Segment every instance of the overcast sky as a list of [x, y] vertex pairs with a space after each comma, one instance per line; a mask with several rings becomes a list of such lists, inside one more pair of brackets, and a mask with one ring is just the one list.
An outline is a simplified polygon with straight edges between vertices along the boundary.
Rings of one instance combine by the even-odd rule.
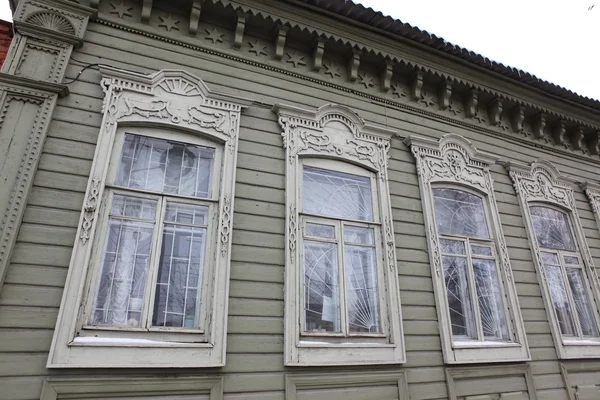
[[[434, 34], [452, 43], [476, 52], [501, 63], [524, 70], [550, 82], [563, 86], [582, 95], [600, 100], [600, 0], [503, 0], [499, 1], [479, 0], [361, 0], [362, 4]], [[12, 20], [7, 0], [0, 0], [0, 19]], [[598, 4], [589, 12], [588, 7]]]

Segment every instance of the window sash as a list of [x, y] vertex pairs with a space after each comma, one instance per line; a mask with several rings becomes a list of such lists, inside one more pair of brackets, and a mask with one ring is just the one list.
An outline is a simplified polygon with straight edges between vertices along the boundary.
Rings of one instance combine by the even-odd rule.
[[[469, 289], [469, 294], [468, 305], [472, 308], [472, 312], [474, 319], [477, 338], [472, 338], [467, 335], [452, 335], [452, 341], [512, 342], [514, 339], [510, 325], [510, 320], [506, 304], [506, 298], [501, 278], [495, 241], [493, 238], [489, 240], [456, 235], [438, 234], [438, 240], [449, 240], [463, 243], [465, 252], [463, 254], [444, 252], [440, 243], [440, 254], [442, 258], [445, 256], [465, 258], [467, 263], [466, 270], [466, 283]], [[496, 339], [486, 338], [484, 334], [481, 313], [478, 298], [477, 284], [473, 264], [473, 259], [481, 259], [494, 261], [500, 298], [502, 302], [502, 311], [504, 316], [505, 328], [508, 335], [508, 339]], [[492, 255], [487, 255], [473, 254], [472, 250], [472, 246], [491, 247]], [[444, 278], [444, 287], [446, 298], [449, 296], [446, 283]], [[449, 304], [446, 305], [449, 320], [451, 323]], [[452, 326], [449, 331], [452, 332]], [[465, 317], [466, 324], [468, 322]]]
[[[94, 254], [94, 260], [98, 260], [91, 275], [87, 292], [88, 303], [82, 317], [83, 329], [96, 330], [111, 330], [141, 332], [154, 332], [205, 333], [207, 310], [209, 306], [211, 287], [210, 255], [214, 246], [213, 241], [215, 226], [214, 222], [219, 203], [203, 200], [192, 201], [176, 196], [167, 196], [143, 195], [138, 192], [108, 187], [105, 193], [105, 208], [99, 234], [97, 236]], [[109, 324], [94, 324], [90, 322], [96, 300], [99, 281], [103, 266], [100, 262], [104, 256], [108, 228], [113, 200], [115, 195], [142, 197], [157, 200], [156, 215], [153, 224], [152, 245], [150, 253], [142, 311], [142, 320], [139, 327]], [[208, 207], [206, 222], [205, 254], [202, 267], [201, 288], [201, 296], [197, 299], [201, 309], [196, 311], [198, 315], [198, 328], [152, 326], [152, 319], [157, 288], [157, 280], [161, 256], [164, 228], [165, 223], [169, 225], [188, 226], [192, 225], [169, 221], [165, 221], [166, 207], [169, 202], [181, 203]], [[125, 217], [126, 220], [140, 220]]]
[[[301, 336], [344, 337], [368, 337], [381, 338], [387, 336], [385, 300], [382, 296], [381, 286], [383, 282], [382, 266], [381, 261], [382, 254], [381, 245], [381, 226], [377, 223], [316, 216], [300, 213], [302, 232], [301, 250], [302, 248], [300, 279], [299, 278], [300, 307], [302, 311], [300, 315]], [[340, 332], [312, 332], [307, 330], [305, 284], [305, 241], [319, 242], [335, 244], [337, 248], [338, 297], [340, 313]], [[375, 252], [375, 265], [377, 284], [376, 306], [378, 310], [380, 332], [350, 332], [348, 309], [348, 296], [346, 264], [346, 246], [354, 246], [366, 248], [373, 248]], [[373, 229], [374, 241], [372, 245], [353, 243], [346, 243], [344, 236], [344, 227], [354, 227]], [[328, 238], [308, 235], [306, 225], [313, 224], [327, 225], [334, 227], [334, 238]]]
[[[567, 268], [580, 269], [584, 284], [583, 294], [587, 299], [589, 305], [593, 307], [593, 300], [591, 295], [590, 288], [581, 256], [578, 252], [559, 250], [551, 248], [540, 247], [540, 252], [553, 254], [558, 258], [558, 263], [546, 262], [540, 260], [542, 263], [543, 273], [546, 278], [545, 283], [550, 294], [551, 301], [554, 303], [552, 296], [552, 292], [548, 281], [546, 267], [556, 267], [560, 268], [562, 282], [567, 296], [570, 309], [571, 318], [577, 335], [568, 335], [561, 332], [561, 336], [565, 338], [576, 338], [581, 339], [600, 338], [600, 334], [593, 336], [583, 335], [582, 323], [576, 305], [575, 297], [568, 279]], [[592, 308], [590, 311], [591, 322], [599, 333], [598, 321]], [[579, 260], [579, 264], [567, 264], [564, 257], [575, 257]], [[559, 321], [556, 308], [553, 303], [553, 312], [557, 322]]]

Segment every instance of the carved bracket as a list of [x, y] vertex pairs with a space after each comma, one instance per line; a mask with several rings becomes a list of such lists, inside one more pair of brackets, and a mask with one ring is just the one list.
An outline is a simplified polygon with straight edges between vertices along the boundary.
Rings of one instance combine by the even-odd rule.
[[325, 47], [325, 40], [319, 37], [315, 40], [313, 52], [313, 70], [317, 71], [317, 72], [321, 70], [323, 67], [323, 58]]
[[242, 10], [238, 10], [236, 13], [237, 20], [236, 24], [234, 42], [234, 49], [240, 49], [243, 43], [244, 32], [245, 28], [246, 20], [246, 15]]
[[350, 53], [348, 61], [348, 80], [351, 82], [355, 82], [358, 77], [358, 70], [360, 65], [362, 52], [354, 47]]

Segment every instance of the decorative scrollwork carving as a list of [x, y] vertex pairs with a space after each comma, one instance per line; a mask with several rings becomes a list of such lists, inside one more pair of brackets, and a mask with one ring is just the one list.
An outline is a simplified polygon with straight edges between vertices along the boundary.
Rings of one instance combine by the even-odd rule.
[[297, 215], [296, 208], [293, 204], [291, 207], [290, 205], [289, 224], [289, 232], [288, 236], [289, 244], [288, 243], [290, 254], [290, 261], [294, 264], [295, 260], [297, 237]]
[[80, 238], [83, 244], [86, 244], [90, 237], [90, 232], [92, 228], [95, 216], [99, 201], [100, 181], [99, 177], [93, 177], [90, 191], [84, 205], [84, 210], [81, 234], [80, 233]]
[[532, 164], [531, 168], [528, 172], [527, 169], [521, 167], [516, 169], [511, 166], [509, 174], [514, 184], [516, 193], [527, 202], [534, 201], [545, 201], [554, 203], [572, 210], [574, 209], [574, 200], [573, 189], [568, 185], [558, 180], [558, 171], [554, 168], [548, 165], [536, 162]]
[[385, 242], [387, 250], [388, 267], [392, 272], [395, 266], [394, 243], [394, 238], [393, 234], [392, 225], [389, 217], [385, 217]]
[[221, 220], [220, 224], [221, 230], [221, 239], [220, 237], [221, 245], [221, 253], [222, 257], [226, 257], [231, 231], [231, 199], [228, 195], [224, 197], [223, 209], [221, 215]]
[[[417, 162], [417, 170], [424, 183], [428, 183], [432, 181], [452, 181], [467, 184], [484, 190], [487, 189], [486, 184], [486, 178], [489, 167], [486, 163], [473, 159], [467, 147], [452, 141], [444, 141], [439, 148], [412, 144], [412, 150]], [[445, 136], [446, 139], [452, 136]]]

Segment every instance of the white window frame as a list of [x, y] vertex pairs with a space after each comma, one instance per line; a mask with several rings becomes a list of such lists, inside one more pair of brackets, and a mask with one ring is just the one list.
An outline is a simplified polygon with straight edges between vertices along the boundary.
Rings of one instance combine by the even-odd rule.
[[[212, 93], [202, 80], [184, 71], [165, 70], [149, 75], [102, 67], [102, 87], [105, 92], [103, 107], [103, 118], [85, 199], [48, 361], [47, 368], [200, 367], [216, 367], [225, 365], [228, 296], [234, 188], [240, 113], [246, 102], [227, 95]], [[213, 166], [212, 199], [189, 199], [181, 201], [210, 204], [211, 212], [209, 224], [210, 242], [206, 242], [204, 273], [207, 291], [202, 296], [206, 302], [200, 318], [204, 317], [203, 329], [131, 329], [124, 327], [89, 325], [88, 320], [91, 304], [95, 299], [102, 249], [108, 218], [108, 199], [112, 193], [121, 191], [131, 194], [130, 190], [110, 187], [116, 174], [125, 133], [129, 133], [213, 147], [216, 155]], [[159, 198], [164, 195], [140, 192], [139, 196]]]
[[[410, 146], [416, 162], [429, 250], [436, 303], [444, 360], [446, 364], [524, 361], [531, 359], [506, 245], [495, 198], [493, 182], [489, 168], [496, 162], [497, 157], [477, 150], [467, 139], [455, 134], [446, 134], [438, 141], [414, 135], [405, 139], [405, 144]], [[496, 262], [506, 315], [510, 340], [505, 342], [480, 340], [458, 341], [453, 338], [442, 263], [442, 252], [438, 239], [445, 236], [438, 233], [435, 216], [433, 188], [442, 188], [457, 189], [476, 195], [481, 198], [484, 205], [490, 238]], [[472, 299], [476, 300], [475, 290], [473, 286]]]
[[[309, 110], [287, 105], [277, 104], [274, 110], [278, 115], [282, 129], [283, 143], [286, 150], [286, 237], [285, 310], [285, 366], [327, 365], [397, 364], [406, 362], [404, 345], [393, 228], [387, 174], [388, 151], [394, 131], [384, 127], [368, 124], [347, 107], [332, 104]], [[305, 163], [337, 171], [371, 176], [372, 189], [377, 195], [372, 197], [377, 203], [373, 210], [381, 233], [377, 241], [378, 271], [383, 334], [350, 335], [340, 338], [330, 334], [302, 334], [304, 315], [302, 299], [304, 271], [302, 249], [303, 221], [309, 217], [302, 214], [302, 168]], [[319, 215], [332, 221], [337, 219]]]
[[600, 316], [598, 306], [600, 300], [598, 286], [598, 280], [591, 255], [579, 217], [575, 203], [573, 185], [577, 183], [572, 179], [562, 175], [552, 163], [543, 160], [533, 162], [529, 165], [509, 162], [504, 163], [514, 184], [515, 191], [518, 197], [524, 221], [540, 287], [545, 305], [546, 311], [557, 353], [560, 359], [592, 358], [600, 358], [600, 340], [584, 339], [580, 340], [562, 336], [546, 281], [541, 256], [541, 249], [537, 242], [530, 211], [530, 206], [540, 205], [558, 209], [566, 213], [570, 223], [579, 255], [583, 263], [584, 279], [587, 283], [588, 294], [597, 325], [600, 323]]

